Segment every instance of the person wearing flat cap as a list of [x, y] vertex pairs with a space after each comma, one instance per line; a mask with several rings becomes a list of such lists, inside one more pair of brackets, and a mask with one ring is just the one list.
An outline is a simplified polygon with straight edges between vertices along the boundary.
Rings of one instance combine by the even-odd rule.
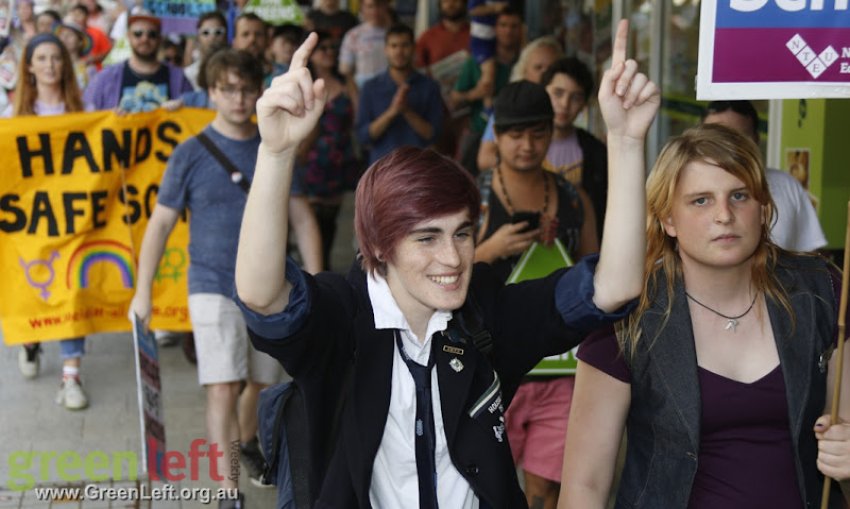
[[[595, 234], [596, 222], [592, 206], [586, 193], [558, 175], [545, 171], [543, 165], [553, 134], [554, 113], [549, 95], [542, 85], [523, 80], [509, 84], [499, 94], [494, 105], [494, 124], [500, 162], [493, 169], [482, 172], [477, 180], [482, 194], [482, 212], [477, 233], [476, 260], [491, 263], [505, 281], [522, 253], [536, 240], [550, 246], [556, 237], [573, 259], [597, 252], [599, 247]], [[512, 217], [526, 217], [522, 215], [535, 214], [537, 219], [512, 222]]]
[[[494, 123], [499, 162], [493, 169], [479, 173], [478, 184], [482, 198], [474, 260], [490, 263], [502, 283], [509, 279], [520, 259], [534, 246], [556, 247], [574, 260], [599, 251], [594, 211], [587, 193], [559, 175], [545, 170], [543, 165], [553, 137], [554, 111], [549, 94], [542, 85], [528, 81], [509, 83], [498, 95], [494, 105]], [[541, 376], [532, 371], [519, 386], [513, 401], [505, 414], [506, 428], [514, 461], [524, 471], [526, 499], [532, 508], [537, 500], [543, 500], [546, 507], [553, 507], [557, 500], [563, 460], [563, 448], [574, 378], [563, 373], [550, 373]]]

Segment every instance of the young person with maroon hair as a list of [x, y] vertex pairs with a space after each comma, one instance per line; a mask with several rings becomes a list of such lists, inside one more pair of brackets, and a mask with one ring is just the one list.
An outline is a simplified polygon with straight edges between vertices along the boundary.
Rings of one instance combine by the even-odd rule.
[[[314, 467], [310, 473], [317, 507], [441, 507], [464, 508], [526, 507], [505, 435], [503, 411], [523, 375], [544, 356], [572, 348], [587, 330], [622, 317], [640, 291], [643, 271], [638, 261], [645, 250], [642, 215], [644, 208], [642, 138], [660, 103], [657, 88], [629, 62], [608, 73], [603, 85], [612, 154], [610, 203], [601, 254], [539, 280], [504, 287], [484, 263], [473, 266], [474, 248], [473, 226], [478, 216], [479, 196], [472, 178], [453, 161], [430, 150], [402, 148], [376, 161], [362, 178], [356, 192], [355, 223], [362, 254], [347, 277], [326, 273], [313, 277], [302, 272], [284, 256], [287, 237], [287, 205], [296, 147], [308, 136], [324, 109], [324, 82], [311, 80], [305, 64], [318, 39], [312, 34], [296, 52], [289, 72], [276, 79], [257, 104], [261, 137], [254, 182], [243, 217], [236, 268], [236, 290], [255, 346], [280, 360], [299, 385], [304, 396]], [[626, 29], [621, 26], [617, 46], [625, 54]], [[339, 437], [329, 437], [332, 426], [339, 429]], [[334, 425], [338, 405], [343, 410]], [[327, 443], [335, 445], [327, 457]]]

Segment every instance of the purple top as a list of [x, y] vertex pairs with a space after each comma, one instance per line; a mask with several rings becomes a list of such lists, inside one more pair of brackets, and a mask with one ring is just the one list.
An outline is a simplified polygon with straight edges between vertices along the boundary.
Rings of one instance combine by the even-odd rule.
[[[802, 501], [795, 470], [784, 378], [779, 365], [769, 373], [752, 383], [742, 383], [698, 367], [698, 380], [701, 391], [701, 428], [698, 465], [691, 492], [688, 509], [800, 508]], [[631, 376], [627, 365], [620, 351], [612, 328], [594, 333], [581, 344], [577, 355], [579, 359], [621, 381], [630, 383]]]
[[[83, 99], [86, 104], [92, 104], [96, 110], [112, 109], [118, 106], [120, 101], [122, 77], [125, 65], [129, 64], [125, 61], [106, 67], [92, 78], [83, 94]], [[168, 69], [169, 79], [169, 99], [179, 98], [183, 93], [192, 91], [193, 87], [184, 74], [181, 68], [164, 63]]]

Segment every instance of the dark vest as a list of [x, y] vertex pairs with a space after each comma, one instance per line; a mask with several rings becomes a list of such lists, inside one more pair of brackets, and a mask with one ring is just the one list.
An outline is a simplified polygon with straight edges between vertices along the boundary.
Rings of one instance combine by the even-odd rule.
[[[631, 404], [627, 422], [628, 442], [625, 465], [617, 497], [616, 508], [687, 508], [699, 458], [701, 402], [692, 325], [681, 277], [674, 283], [674, 300], [669, 321], [663, 325], [663, 313], [667, 305], [666, 278], [659, 274], [655, 303], [642, 317], [642, 341], [631, 359], [625, 354], [631, 370]], [[824, 412], [826, 392], [826, 364], [820, 357], [830, 349], [836, 334], [837, 306], [835, 291], [826, 263], [820, 258], [788, 255], [780, 258], [774, 273], [786, 291], [796, 318], [795, 327], [782, 305], [769, 299], [767, 306], [785, 382], [791, 435], [799, 487], [804, 508], [820, 507], [823, 477], [816, 468], [817, 442], [812, 430], [815, 420]]]

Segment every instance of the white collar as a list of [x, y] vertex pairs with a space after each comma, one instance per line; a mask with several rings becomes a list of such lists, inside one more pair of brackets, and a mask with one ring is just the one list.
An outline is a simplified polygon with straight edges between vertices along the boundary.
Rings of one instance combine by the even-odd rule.
[[[373, 308], [375, 329], [397, 329], [405, 331], [415, 338], [413, 331], [397, 303], [385, 278], [378, 273], [367, 274], [367, 290]], [[452, 312], [444, 310], [436, 310], [430, 318], [427, 326], [425, 338], [418, 338], [425, 344], [434, 333], [445, 330], [452, 317]]]

